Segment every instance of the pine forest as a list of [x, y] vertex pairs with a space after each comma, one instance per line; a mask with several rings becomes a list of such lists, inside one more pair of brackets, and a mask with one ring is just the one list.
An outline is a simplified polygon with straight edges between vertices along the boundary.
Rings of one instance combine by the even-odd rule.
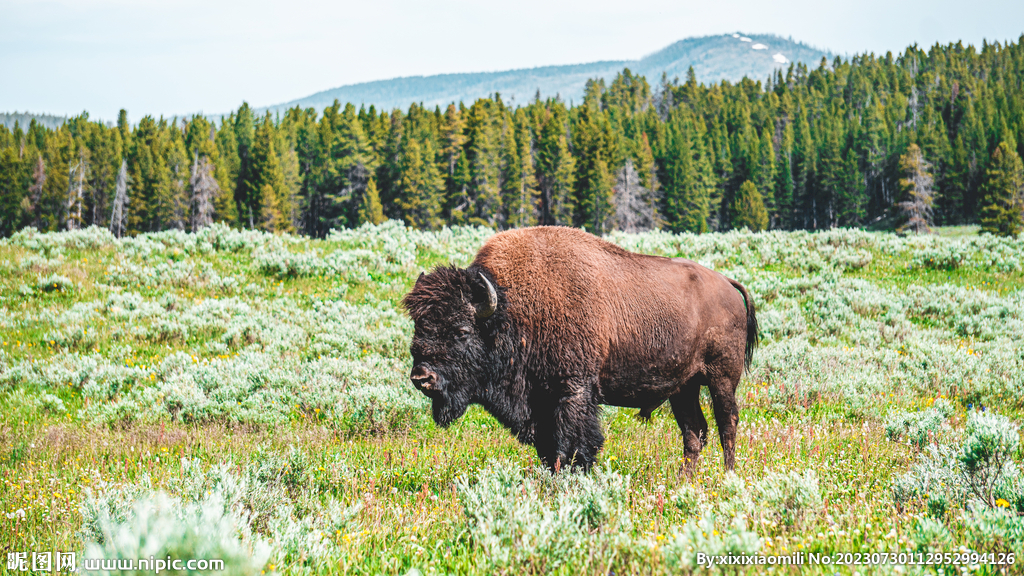
[[338, 103], [323, 110], [293, 108], [278, 116], [262, 115], [247, 104], [215, 122], [199, 114], [190, 118], [142, 118], [133, 124], [123, 109], [116, 124], [91, 121], [86, 112], [53, 130], [36, 123], [0, 129], [0, 234], [7, 236], [28, 225], [47, 232], [100, 225], [118, 236], [172, 229], [197, 230], [217, 221], [233, 227], [325, 237], [329, 231], [395, 219], [419, 230], [466, 224], [502, 229], [542, 224], [578, 226], [595, 233], [660, 229], [676, 232], [857, 227], [922, 231], [930, 225], [980, 224], [985, 231], [1011, 236], [1021, 230], [1024, 178], [1024, 49], [1020, 42], [909, 48], [900, 56], [868, 54], [820, 62], [816, 68], [796, 63], [766, 79], [704, 84], [691, 71], [686, 79], [647, 79], [624, 69], [612, 82], [589, 81], [582, 101], [567, 104], [557, 96], [512, 108], [499, 95], [431, 110], [417, 105], [389, 111]]

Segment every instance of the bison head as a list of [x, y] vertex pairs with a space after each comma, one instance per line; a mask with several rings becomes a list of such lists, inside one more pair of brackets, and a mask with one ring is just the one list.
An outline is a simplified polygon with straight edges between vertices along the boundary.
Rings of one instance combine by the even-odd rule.
[[421, 274], [413, 289], [402, 301], [414, 321], [415, 329], [411, 347], [413, 366], [410, 376], [414, 385], [432, 400], [433, 418], [437, 424], [444, 427], [460, 417], [471, 403], [478, 401], [493, 375], [494, 328], [499, 297], [495, 285], [481, 268], [460, 269], [452, 267], [440, 267], [427, 275]]

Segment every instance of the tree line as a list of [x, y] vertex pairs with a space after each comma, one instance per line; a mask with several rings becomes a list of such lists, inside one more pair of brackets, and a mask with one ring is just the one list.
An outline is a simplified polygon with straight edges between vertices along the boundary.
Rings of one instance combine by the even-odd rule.
[[919, 231], [935, 224], [981, 223], [987, 231], [1018, 234], [1024, 205], [1024, 48], [1018, 43], [911, 47], [898, 56], [867, 54], [821, 62], [816, 68], [797, 63], [763, 81], [699, 83], [691, 70], [684, 80], [662, 77], [655, 86], [626, 69], [610, 82], [589, 80], [582, 101], [570, 106], [556, 96], [512, 108], [499, 95], [431, 110], [417, 104], [389, 111], [337, 103], [323, 110], [293, 108], [280, 116], [260, 115], [247, 104], [215, 123], [202, 116], [169, 119], [147, 116], [132, 125], [123, 109], [115, 126], [92, 121], [86, 112], [52, 130], [32, 121], [28, 127], [0, 128], [0, 233], [7, 235], [29, 224], [43, 231], [102, 225], [119, 235], [171, 229], [197, 229], [219, 220], [234, 226], [324, 236], [331, 229], [394, 218], [421, 229], [470, 223], [502, 229], [540, 224], [580, 226], [592, 231], [664, 229], [697, 232], [733, 229], [826, 229], [841, 226], [905, 227]]

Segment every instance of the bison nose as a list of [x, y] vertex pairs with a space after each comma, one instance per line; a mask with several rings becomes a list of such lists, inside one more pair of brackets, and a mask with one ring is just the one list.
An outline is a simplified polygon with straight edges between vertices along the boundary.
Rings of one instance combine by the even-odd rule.
[[434, 390], [436, 388], [437, 380], [437, 374], [421, 365], [413, 368], [410, 376], [413, 383], [419, 390], [426, 391]]

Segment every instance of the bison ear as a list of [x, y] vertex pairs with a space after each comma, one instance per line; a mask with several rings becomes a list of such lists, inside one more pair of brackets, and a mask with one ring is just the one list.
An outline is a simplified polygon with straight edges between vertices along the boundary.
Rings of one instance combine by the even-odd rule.
[[421, 272], [418, 277], [415, 284], [417, 285], [421, 282], [425, 275], [425, 273], [421, 271]]

